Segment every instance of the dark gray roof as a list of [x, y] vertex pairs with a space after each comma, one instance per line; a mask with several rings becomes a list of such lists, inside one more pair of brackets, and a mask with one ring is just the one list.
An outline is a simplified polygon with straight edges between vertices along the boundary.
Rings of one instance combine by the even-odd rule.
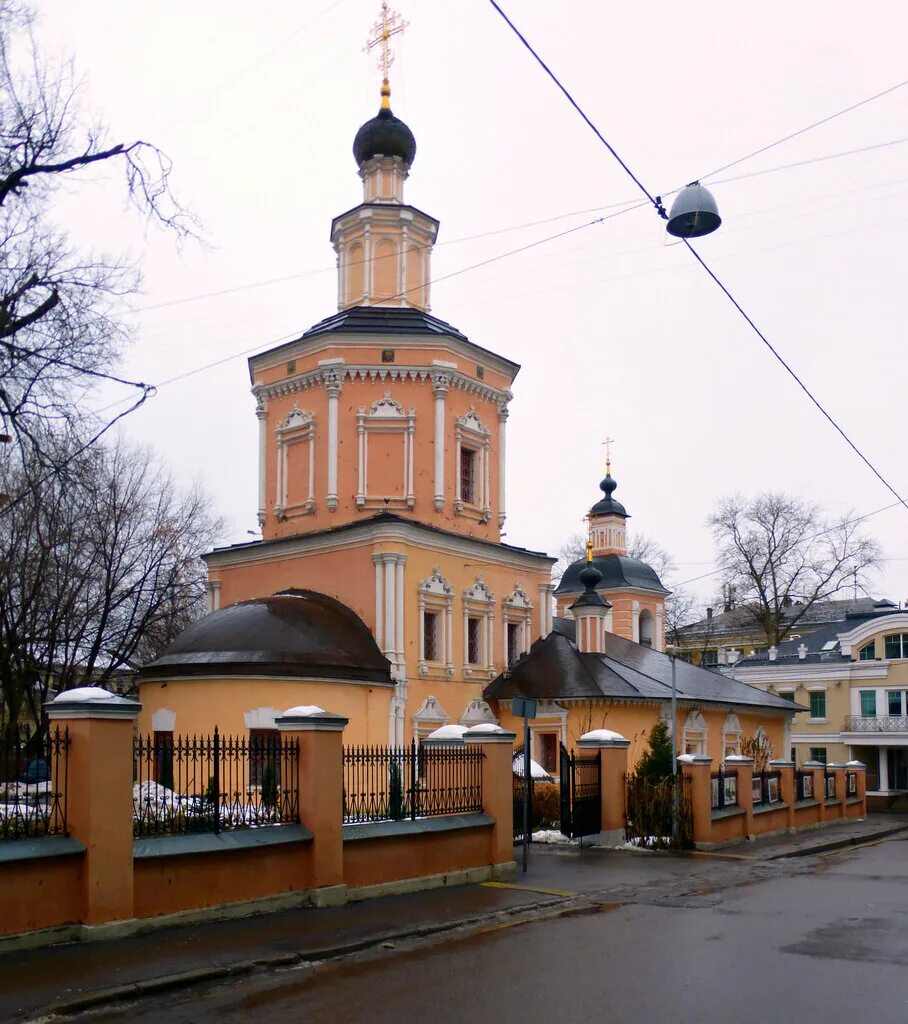
[[377, 155], [395, 157], [399, 157], [409, 165], [413, 162], [416, 151], [416, 143], [414, 135], [408, 126], [393, 114], [390, 108], [382, 108], [377, 115], [362, 125], [357, 132], [353, 144], [353, 153], [358, 165], [362, 165], [366, 161]]
[[233, 675], [289, 676], [331, 680], [352, 680], [391, 685], [390, 664], [380, 651], [370, 630], [354, 611], [334, 598], [310, 590], [294, 590], [271, 596], [230, 605], [207, 615], [183, 631], [164, 653], [140, 672], [140, 680], [187, 676], [195, 677]]
[[[842, 623], [847, 619], [886, 610], [898, 610], [892, 602], [884, 599], [862, 598], [824, 601], [818, 601], [804, 612], [802, 604], [795, 603], [785, 610], [785, 619], [790, 622], [797, 618], [794, 629], [798, 631], [810, 631], [825, 623]], [[747, 606], [740, 606], [729, 611], [717, 613], [679, 628], [676, 633], [682, 638], [709, 635], [710, 639], [717, 639], [726, 635], [736, 635], [755, 626], [752, 613]], [[840, 625], [840, 630], [846, 628]]]
[[[613, 634], [606, 634], [606, 654], [581, 654], [573, 641], [575, 621], [557, 617], [552, 633], [534, 643], [529, 652], [507, 671], [491, 682], [484, 692], [485, 699], [508, 699], [514, 696], [525, 696], [540, 699], [583, 699], [607, 697], [647, 700], [671, 700], [671, 657]], [[676, 681], [679, 699], [688, 702], [706, 702], [789, 711], [796, 710], [791, 701], [677, 659], [676, 664]]]
[[[867, 622], [879, 619], [884, 627], [884, 620], [900, 609], [890, 609], [871, 614], [859, 615], [849, 615], [846, 619], [823, 625], [797, 639], [786, 641], [779, 645], [775, 661], [770, 661], [767, 650], [739, 660], [734, 667], [758, 665], [762, 667], [777, 665], [789, 666], [793, 663], [803, 663], [825, 664], [850, 661], [852, 657], [843, 655], [837, 642], [839, 634], [853, 629]], [[807, 648], [807, 658], [800, 658], [799, 649], [803, 643]], [[825, 646], [836, 641], [836, 646], [824, 651]]]
[[[670, 593], [663, 586], [654, 569], [645, 563], [627, 555], [607, 554], [594, 557], [592, 564], [602, 575], [602, 581], [596, 589], [606, 591], [630, 587], [642, 589], [664, 594]], [[580, 573], [588, 563], [583, 557], [572, 563], [565, 571], [556, 589], [555, 594], [582, 592], [585, 587], [579, 578]]]
[[387, 334], [422, 334], [445, 335], [464, 341], [470, 340], [455, 327], [429, 314], [411, 307], [398, 308], [371, 306], [355, 306], [340, 311], [314, 325], [303, 334], [303, 339], [327, 333]]

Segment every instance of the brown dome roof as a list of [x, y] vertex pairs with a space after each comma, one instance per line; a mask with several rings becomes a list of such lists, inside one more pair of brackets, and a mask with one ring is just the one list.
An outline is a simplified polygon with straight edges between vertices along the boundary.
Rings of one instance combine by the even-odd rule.
[[356, 613], [333, 597], [307, 590], [292, 590], [272, 596], [234, 604], [209, 614], [186, 629], [162, 655], [142, 670], [140, 680], [190, 675], [195, 676], [251, 675], [300, 677], [331, 680], [348, 680], [391, 684], [390, 664], [380, 651], [368, 627]]

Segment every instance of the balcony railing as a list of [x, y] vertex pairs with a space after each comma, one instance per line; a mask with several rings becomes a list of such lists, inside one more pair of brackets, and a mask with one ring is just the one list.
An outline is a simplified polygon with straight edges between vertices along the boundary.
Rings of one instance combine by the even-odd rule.
[[857, 716], [846, 716], [845, 731], [849, 732], [872, 733], [885, 733], [908, 732], [908, 717], [888, 716], [875, 716], [871, 717]]

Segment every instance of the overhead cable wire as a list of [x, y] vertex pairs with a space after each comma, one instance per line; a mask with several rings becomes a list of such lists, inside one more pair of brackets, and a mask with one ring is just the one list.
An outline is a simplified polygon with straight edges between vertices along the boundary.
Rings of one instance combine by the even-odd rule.
[[[908, 503], [867, 457], [813, 394], [790, 365], [782, 356], [687, 239], [683, 239], [688, 249], [704, 270], [726, 296], [772, 354], [817, 408], [883, 485], [908, 511]], [[660, 199], [652, 195], [608, 142], [569, 92], [495, 0], [489, 0], [490, 4], [499, 14], [585, 122], [647, 198], [662, 218], [666, 215]], [[907, 80], [786, 137], [791, 138], [873, 100], [892, 92], [904, 85], [908, 84]], [[741, 162], [745, 157], [719, 168], [715, 173]], [[765, 151], [775, 143], [751, 154], [753, 156]]]

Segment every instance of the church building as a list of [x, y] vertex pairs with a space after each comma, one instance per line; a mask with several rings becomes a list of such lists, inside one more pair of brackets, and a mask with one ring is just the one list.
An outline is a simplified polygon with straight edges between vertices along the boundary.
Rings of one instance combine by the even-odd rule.
[[[626, 508], [613, 496], [617, 486], [608, 466], [600, 500], [590, 509], [588, 557], [572, 564], [554, 588], [551, 556], [501, 542], [507, 511], [507, 420], [518, 365], [431, 314], [431, 258], [439, 221], [404, 200], [404, 190], [417, 153], [414, 134], [391, 110], [386, 75], [379, 113], [357, 131], [352, 148], [364, 192], [360, 203], [332, 220], [331, 240], [337, 256], [337, 311], [292, 340], [249, 359], [259, 442], [258, 509], [262, 538], [206, 554], [210, 611], [140, 673], [140, 731], [157, 735], [222, 733], [253, 738], [267, 732], [286, 708], [313, 704], [349, 718], [344, 742], [402, 745], [441, 728], [500, 721], [512, 727], [511, 697], [530, 696], [540, 700], [534, 735], [534, 756], [554, 771], [558, 747], [603, 724], [635, 739], [632, 757], [638, 757], [650, 728], [666, 713], [672, 671], [663, 647], [666, 590], [652, 567], [626, 554]], [[786, 750], [792, 703], [686, 664], [680, 669], [683, 750], [723, 755], [736, 750], [743, 735], [763, 729], [776, 752]]]

